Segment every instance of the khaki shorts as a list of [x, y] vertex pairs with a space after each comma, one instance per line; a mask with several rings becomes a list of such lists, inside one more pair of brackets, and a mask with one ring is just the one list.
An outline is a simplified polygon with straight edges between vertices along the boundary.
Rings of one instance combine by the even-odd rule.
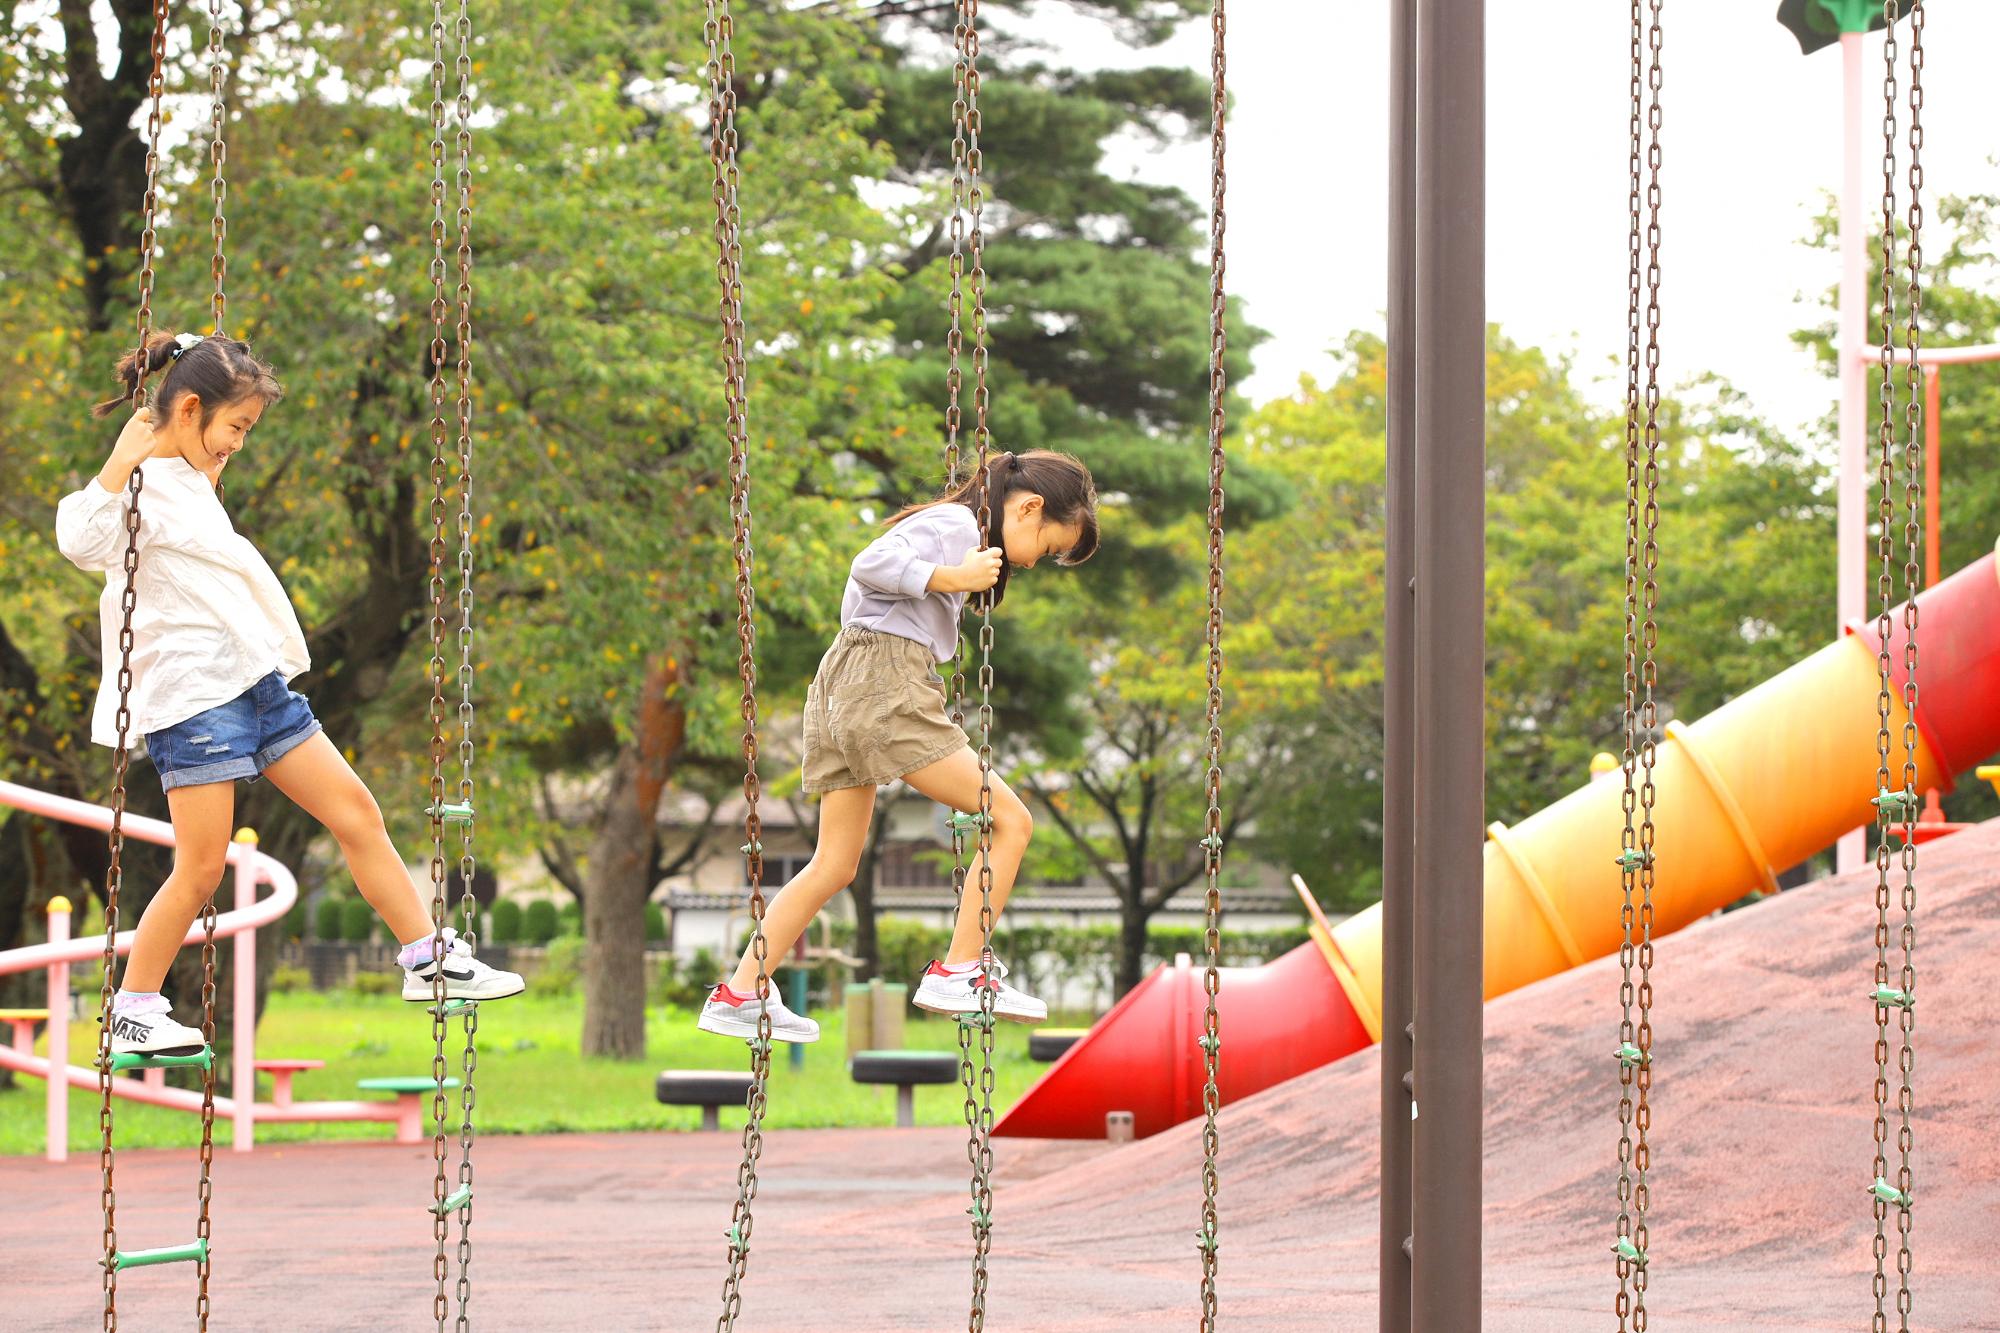
[[806, 698], [804, 721], [803, 789], [807, 794], [860, 786], [880, 786], [948, 757], [966, 746], [966, 734], [947, 717], [945, 688], [926, 645], [902, 637], [851, 626], [843, 629], [823, 658]]

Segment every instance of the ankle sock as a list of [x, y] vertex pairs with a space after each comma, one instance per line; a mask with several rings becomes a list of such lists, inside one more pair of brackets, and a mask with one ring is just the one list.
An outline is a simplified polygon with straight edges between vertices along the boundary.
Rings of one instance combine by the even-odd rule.
[[[436, 936], [427, 934], [402, 947], [397, 957], [398, 964], [406, 970], [412, 970], [429, 965], [433, 961]], [[444, 933], [448, 952], [456, 933], [454, 929], [447, 927]]]
[[[757, 998], [755, 991], [745, 992], [738, 991], [728, 983], [722, 983], [719, 987], [723, 998], [730, 1002], [738, 1005], [755, 1003]], [[775, 990], [772, 999], [776, 1000]]]
[[976, 971], [981, 967], [980, 960], [976, 959], [962, 963], [941, 962], [940, 965], [943, 970], [953, 975], [962, 976]]
[[170, 1005], [161, 992], [133, 992], [121, 988], [114, 995], [112, 1013], [139, 1015], [169, 1012]]

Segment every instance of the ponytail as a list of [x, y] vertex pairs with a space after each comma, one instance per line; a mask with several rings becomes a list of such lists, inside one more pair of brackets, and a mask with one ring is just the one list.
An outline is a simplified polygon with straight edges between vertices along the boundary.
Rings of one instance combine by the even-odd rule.
[[[935, 500], [908, 505], [884, 521], [890, 527], [917, 513], [943, 505], [960, 504], [977, 516], [984, 500], [990, 518], [981, 543], [989, 548], [1003, 546], [1004, 505], [1013, 494], [1026, 493], [1042, 496], [1046, 520], [1060, 524], [1076, 524], [1080, 529], [1079, 541], [1057, 559], [1060, 565], [1076, 565], [1091, 557], [1098, 547], [1097, 497], [1093, 479], [1083, 463], [1071, 455], [1049, 450], [1030, 450], [1018, 456], [1007, 452], [989, 454], [986, 464]], [[975, 604], [987, 598], [996, 607], [1004, 595], [1011, 569], [1003, 559], [999, 580], [989, 593], [975, 596]]]
[[218, 409], [255, 397], [268, 406], [282, 398], [284, 391], [269, 365], [255, 356], [246, 342], [219, 335], [205, 337], [163, 331], [152, 335], [144, 348], [126, 353], [113, 371], [124, 392], [92, 407], [93, 417], [108, 417], [136, 400], [142, 380], [159, 376], [155, 393], [155, 419], [163, 425], [179, 398], [192, 392], [202, 404], [202, 424], [204, 429]]

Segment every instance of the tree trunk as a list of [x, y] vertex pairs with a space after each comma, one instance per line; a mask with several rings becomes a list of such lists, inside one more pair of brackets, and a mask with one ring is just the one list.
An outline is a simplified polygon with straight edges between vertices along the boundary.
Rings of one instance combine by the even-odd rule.
[[581, 1048], [584, 1055], [636, 1059], [645, 1055], [646, 979], [644, 969], [645, 928], [644, 909], [653, 887], [651, 870], [658, 838], [657, 811], [669, 771], [685, 737], [686, 717], [678, 659], [662, 655], [651, 670], [642, 697], [636, 739], [619, 751], [590, 848], [583, 907], [586, 947], [584, 967], [585, 1009]]
[[1128, 871], [1128, 890], [1121, 895], [1121, 914], [1119, 952], [1115, 982], [1115, 998], [1121, 999], [1143, 980], [1149, 919], [1151, 914], [1144, 905], [1144, 883], [1139, 866], [1133, 865]]

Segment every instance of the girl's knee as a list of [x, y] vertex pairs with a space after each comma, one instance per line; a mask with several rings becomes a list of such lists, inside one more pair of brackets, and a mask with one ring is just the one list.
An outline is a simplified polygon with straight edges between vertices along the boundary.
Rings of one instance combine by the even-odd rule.
[[995, 837], [1011, 837], [1026, 843], [1032, 836], [1034, 823], [1032, 814], [1025, 803], [1009, 791], [1004, 798], [996, 799], [993, 807]]
[[328, 829], [342, 844], [350, 846], [387, 837], [386, 827], [379, 805], [365, 787], [353, 796], [343, 800], [335, 811], [330, 812], [327, 822]]
[[174, 859], [172, 876], [177, 888], [198, 898], [205, 898], [220, 886], [226, 870], [226, 850], [213, 851], [178, 848]]

